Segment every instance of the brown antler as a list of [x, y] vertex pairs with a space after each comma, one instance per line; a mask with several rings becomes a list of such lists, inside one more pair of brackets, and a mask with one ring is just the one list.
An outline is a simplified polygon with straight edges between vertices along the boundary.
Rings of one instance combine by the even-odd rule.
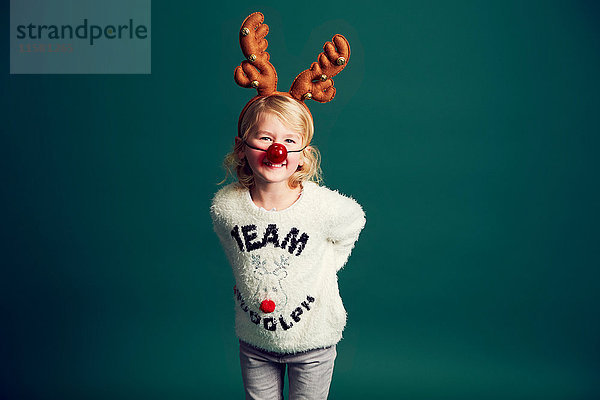
[[326, 42], [323, 47], [324, 51], [318, 55], [318, 62], [313, 62], [310, 68], [300, 73], [295, 79], [289, 91], [290, 95], [298, 100], [313, 99], [319, 102], [324, 103], [333, 99], [335, 95], [335, 90], [332, 78], [344, 69], [349, 59], [350, 53], [350, 47], [348, 42], [344, 36], [337, 34], [332, 38], [332, 42]]
[[240, 66], [235, 67], [234, 79], [240, 86], [248, 88], [256, 88], [259, 95], [268, 95], [276, 91], [277, 83], [277, 75], [274, 67], [269, 61], [270, 55], [265, 51], [269, 43], [265, 38], [269, 30], [268, 25], [263, 24], [264, 18], [263, 14], [259, 12], [255, 12], [247, 17], [243, 23], [240, 32], [240, 46], [247, 61], [243, 61]]

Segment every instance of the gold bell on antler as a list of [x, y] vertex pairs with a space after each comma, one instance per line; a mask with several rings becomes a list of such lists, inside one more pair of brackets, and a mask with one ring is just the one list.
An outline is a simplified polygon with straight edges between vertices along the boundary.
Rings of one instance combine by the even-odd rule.
[[305, 100], [309, 100], [312, 99], [312, 95], [309, 91], [307, 94], [306, 92], [303, 96], [303, 97]]
[[257, 56], [254, 54], [250, 54], [247, 58], [250, 62], [254, 62], [256, 60]]
[[337, 65], [339, 65], [340, 66], [345, 64], [346, 63], [346, 59], [343, 57], [339, 57], [336, 61]]
[[248, 28], [244, 27], [241, 31], [241, 35], [243, 36], [247, 36], [250, 32], [250, 30]]
[[327, 76], [326, 74], [322, 74], [320, 77], [321, 82], [322, 81], [326, 81], [328, 77]]
[[252, 88], [258, 88], [259, 84], [259, 82], [255, 80], [251, 82], [251, 84]]

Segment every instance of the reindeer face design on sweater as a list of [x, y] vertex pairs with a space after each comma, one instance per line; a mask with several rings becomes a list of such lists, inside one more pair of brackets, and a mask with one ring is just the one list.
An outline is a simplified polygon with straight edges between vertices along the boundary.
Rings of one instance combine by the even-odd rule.
[[271, 270], [267, 269], [265, 260], [261, 260], [260, 255], [252, 255], [252, 264], [254, 267], [254, 277], [260, 281], [253, 297], [260, 302], [260, 310], [265, 313], [270, 313], [276, 310], [282, 310], [287, 304], [287, 296], [282, 287], [281, 281], [286, 278], [288, 274], [286, 269], [289, 265], [289, 257], [281, 256], [280, 260], [274, 262], [276, 267]]

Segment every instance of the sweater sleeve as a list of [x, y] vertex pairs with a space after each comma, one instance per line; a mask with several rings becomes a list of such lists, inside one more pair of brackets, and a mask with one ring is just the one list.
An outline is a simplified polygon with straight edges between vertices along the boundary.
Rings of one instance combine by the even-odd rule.
[[225, 221], [226, 219], [226, 212], [227, 208], [225, 198], [227, 187], [218, 191], [213, 198], [210, 208], [210, 214], [213, 224], [213, 228], [223, 246], [225, 245], [225, 242], [228, 235], [227, 225]]
[[366, 221], [365, 214], [361, 206], [353, 199], [337, 193], [336, 205], [332, 211], [333, 218], [329, 227], [328, 240], [333, 243], [335, 253], [336, 265], [336, 271], [340, 269], [345, 265], [358, 238], [361, 231], [365, 225]]
[[210, 213], [213, 225], [213, 229], [217, 235], [217, 236], [222, 243], [224, 239], [224, 225], [222, 217], [219, 215], [214, 204], [213, 204], [210, 209]]

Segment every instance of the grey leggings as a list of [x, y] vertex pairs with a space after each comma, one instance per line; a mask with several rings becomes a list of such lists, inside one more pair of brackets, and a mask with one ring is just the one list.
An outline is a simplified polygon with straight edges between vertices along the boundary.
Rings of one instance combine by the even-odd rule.
[[282, 354], [265, 351], [254, 347], [240, 340], [240, 360], [246, 399], [265, 400], [283, 400], [284, 377], [287, 364], [289, 384], [289, 400], [323, 400], [327, 399], [333, 372], [335, 358], [337, 354], [335, 345], [324, 349], [317, 349], [295, 354]]

